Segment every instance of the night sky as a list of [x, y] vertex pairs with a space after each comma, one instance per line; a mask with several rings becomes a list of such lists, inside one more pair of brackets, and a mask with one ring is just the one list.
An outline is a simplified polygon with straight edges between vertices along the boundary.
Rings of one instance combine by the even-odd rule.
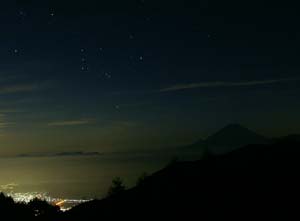
[[26, 1], [1, 1], [0, 14], [0, 152], [0, 156], [27, 153], [65, 151], [92, 151], [107, 152], [165, 148], [190, 143], [213, 132], [229, 123], [240, 123], [267, 136], [279, 136], [300, 132], [300, 67], [299, 58], [300, 40], [299, 11], [296, 5], [279, 4], [262, 1], [237, 2], [219, 1], [156, 1], [150, 0], [124, 1], [51, 1], [30, 0]]

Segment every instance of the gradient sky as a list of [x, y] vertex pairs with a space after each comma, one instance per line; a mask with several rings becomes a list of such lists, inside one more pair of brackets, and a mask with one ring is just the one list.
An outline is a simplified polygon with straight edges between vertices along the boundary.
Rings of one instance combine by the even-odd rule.
[[297, 5], [269, 4], [265, 1], [234, 2], [222, 1], [159, 1], [147, 0], [125, 1], [52, 1], [45, 0], [11, 1], [1, 2], [0, 13], [0, 156], [36, 152], [71, 151], [123, 151], [154, 148], [162, 148], [189, 143], [206, 136], [229, 123], [241, 123], [267, 136], [279, 136], [291, 133], [300, 133], [300, 113], [299, 14]]

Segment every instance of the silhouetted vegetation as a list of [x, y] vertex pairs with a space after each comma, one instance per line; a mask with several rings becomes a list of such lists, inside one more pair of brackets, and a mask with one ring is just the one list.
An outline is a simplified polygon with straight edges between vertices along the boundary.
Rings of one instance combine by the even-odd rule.
[[23, 219], [28, 220], [32, 220], [34, 217], [32, 212], [28, 207], [28, 206], [22, 203], [15, 203], [13, 199], [12, 198], [7, 196], [3, 193], [0, 193], [0, 207], [1, 217], [9, 217], [11, 221], [12, 220], [19, 220]]
[[178, 157], [174, 157], [168, 162], [167, 167], [175, 165], [179, 162], [179, 158]]
[[121, 193], [125, 191], [126, 187], [122, 179], [123, 178], [117, 177], [112, 180], [112, 184], [108, 191], [108, 197], [110, 197]]
[[44, 220], [42, 221], [51, 220], [56, 220], [58, 219], [61, 212], [59, 208], [51, 205], [45, 201], [39, 199], [35, 199], [28, 203], [29, 204], [15, 202], [12, 198], [7, 196], [3, 193], [0, 193], [0, 208], [1, 216], [9, 218], [9, 220]]
[[136, 185], [137, 186], [143, 185], [145, 182], [148, 176], [148, 174], [147, 173], [143, 173], [137, 180]]
[[28, 203], [28, 207], [29, 207], [31, 211], [33, 211], [35, 217], [39, 217], [42, 220], [52, 220], [58, 217], [58, 215], [60, 212], [60, 208], [57, 206], [50, 205], [49, 203], [43, 200], [41, 200], [37, 198], [34, 199]]

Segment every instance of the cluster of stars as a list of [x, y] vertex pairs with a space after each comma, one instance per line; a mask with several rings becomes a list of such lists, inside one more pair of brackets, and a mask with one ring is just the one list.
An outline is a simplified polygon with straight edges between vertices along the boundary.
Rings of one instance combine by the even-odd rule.
[[27, 13], [22, 9], [18, 11], [17, 14], [17, 19], [20, 20], [18, 21], [22, 23], [26, 18], [27, 17]]
[[[85, 72], [90, 70], [90, 66], [88, 60], [87, 50], [85, 48], [81, 48], [80, 51], [80, 70]], [[141, 55], [141, 56], [136, 57], [132, 55], [130, 55], [129, 58], [132, 61], [137, 60], [141, 62], [144, 61], [144, 56]], [[99, 75], [99, 77], [104, 77], [106, 79], [110, 79], [112, 78], [112, 74], [109, 72], [107, 71], [102, 74]], [[104, 51], [103, 47], [98, 48], [98, 50], [102, 53]], [[129, 37], [133, 39], [134, 37], [133, 35], [129, 35], [131, 36]]]
[[81, 48], [80, 51], [82, 56], [81, 57], [81, 71], [88, 71], [89, 69], [88, 62], [87, 64], [87, 59], [85, 53], [86, 50], [83, 48]]
[[110, 79], [112, 77], [111, 74], [110, 74], [106, 72], [104, 75], [107, 79]]
[[[21, 10], [17, 11], [17, 16], [20, 20], [24, 20], [28, 17], [28, 13], [23, 9], [19, 9]], [[50, 11], [48, 15], [49, 16], [51, 17], [49, 18], [54, 18], [55, 16], [54, 10], [50, 10]], [[48, 24], [51, 24], [52, 22], [53, 21], [49, 21]]]
[[[87, 57], [87, 52], [85, 48], [81, 48], [80, 51], [80, 64], [79, 66], [81, 71], [88, 71], [90, 70], [90, 66]], [[56, 17], [56, 14], [54, 9], [49, 9], [48, 12], [48, 24], [52, 24], [54, 21], [54, 17]], [[22, 8], [17, 11], [17, 15], [21, 20], [25, 20], [28, 16], [28, 13]], [[136, 56], [130, 55], [129, 58], [132, 61], [144, 61], [144, 56]], [[13, 48], [12, 51], [13, 54], [18, 55], [20, 54], [20, 50], [17, 48]], [[134, 40], [136, 38], [135, 33], [130, 33], [128, 37], [129, 37], [130, 40]], [[106, 72], [105, 74], [104, 72], [104, 76], [106, 79], [110, 79], [112, 76], [110, 73]], [[103, 52], [104, 49], [101, 47], [97, 49], [100, 51], [98, 52]], [[145, 4], [145, 1], [144, 0], [140, 0], [141, 5]], [[146, 20], [150, 21], [150, 17], [146, 17]]]

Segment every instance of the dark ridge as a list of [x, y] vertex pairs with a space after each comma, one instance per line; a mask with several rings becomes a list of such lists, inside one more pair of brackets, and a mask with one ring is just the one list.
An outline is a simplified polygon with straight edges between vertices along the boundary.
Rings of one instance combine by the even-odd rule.
[[298, 214], [298, 208], [294, 201], [299, 199], [300, 195], [299, 181], [300, 157], [300, 143], [291, 141], [285, 143], [249, 145], [223, 155], [212, 155], [196, 162], [175, 162], [163, 169], [146, 178], [141, 184], [118, 195], [101, 200], [97, 200], [77, 206], [65, 214], [65, 220], [91, 220], [106, 219], [110, 220], [119, 219], [133, 219], [152, 220], [156, 218], [181, 219], [188, 220], [195, 217], [202, 218], [206, 217], [223, 219], [227, 218], [252, 219], [276, 217], [284, 214], [286, 219], [293, 214]]

